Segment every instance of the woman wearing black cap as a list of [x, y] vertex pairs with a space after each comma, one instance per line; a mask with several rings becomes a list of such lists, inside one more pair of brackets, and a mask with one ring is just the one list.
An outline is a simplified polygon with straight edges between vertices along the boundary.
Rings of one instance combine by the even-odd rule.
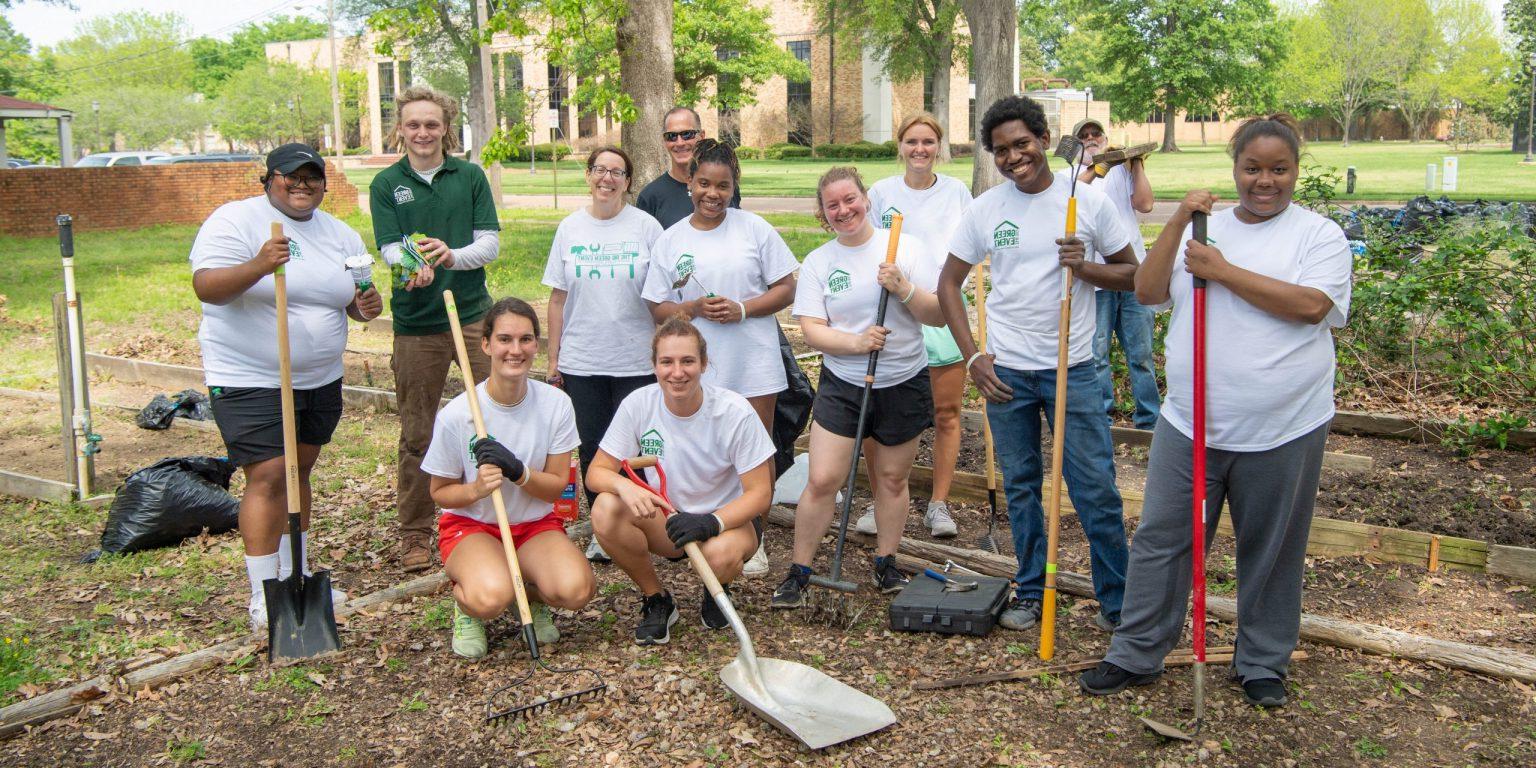
[[[374, 288], [359, 292], [344, 264], [349, 257], [368, 254], [362, 240], [349, 226], [319, 209], [326, 190], [326, 169], [318, 153], [305, 144], [286, 144], [268, 154], [263, 194], [222, 205], [203, 224], [190, 252], [194, 290], [202, 304], [203, 316], [198, 335], [215, 417], [231, 460], [244, 469], [247, 483], [240, 507], [239, 521], [252, 593], [248, 612], [255, 630], [268, 621], [262, 582], [292, 573], [291, 550], [285, 531], [286, 500], [273, 271], [286, 264], [291, 359], [297, 429], [303, 531], [309, 528], [310, 474], [322, 446], [329, 441], [342, 411], [341, 382], [348, 316], [363, 322], [380, 314], [383, 302]], [[284, 236], [272, 237], [272, 224], [282, 224]]]

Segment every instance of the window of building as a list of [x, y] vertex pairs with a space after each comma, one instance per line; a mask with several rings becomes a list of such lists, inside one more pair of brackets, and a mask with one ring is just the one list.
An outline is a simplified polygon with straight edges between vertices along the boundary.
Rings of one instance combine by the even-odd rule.
[[1185, 118], [1185, 122], [1200, 123], [1213, 122], [1220, 122], [1220, 117], [1218, 113], [1212, 112], [1213, 113], [1199, 115], [1186, 113]]
[[1160, 109], [1154, 109], [1151, 114], [1146, 120], [1147, 123], [1165, 123], [1166, 119], [1164, 111]]
[[565, 107], [565, 102], [568, 95], [568, 90], [565, 76], [561, 67], [553, 64], [548, 64], [548, 88], [549, 92], [548, 103], [549, 108], [557, 111], [559, 133], [561, 137], [568, 137], [570, 128], [568, 111]]
[[395, 102], [396, 88], [394, 74], [395, 70], [394, 61], [378, 62], [377, 69], [379, 88], [379, 105], [381, 122], [387, 132], [395, 119]]
[[[596, 113], [591, 111], [583, 111], [578, 108], [577, 135], [580, 138], [589, 138], [596, 135], [598, 122]], [[579, 77], [578, 76], [577, 81], [578, 88], [582, 85], [585, 79]]]
[[493, 54], [493, 66], [499, 85], [496, 107], [503, 128], [523, 121], [524, 95], [523, 61], [519, 55], [511, 53]]
[[[786, 110], [788, 121], [788, 142], [808, 147], [812, 144], [811, 82], [808, 77], [805, 81], [792, 81], [787, 84], [787, 97]], [[788, 50], [796, 59], [809, 65], [811, 60], [811, 43], [808, 39], [801, 41], [791, 41], [787, 43]]]
[[[741, 141], [739, 110], [732, 107], [722, 106], [717, 109], [718, 135], [721, 142], [737, 147]], [[728, 97], [734, 99], [740, 92], [740, 76], [730, 73], [721, 73], [717, 79], [717, 94], [723, 99]], [[719, 47], [716, 52], [717, 60], [728, 61], [739, 57], [739, 51]]]
[[397, 63], [399, 73], [398, 84], [399, 90], [403, 90], [409, 87], [413, 84], [411, 77], [412, 73], [411, 64], [411, 60], [404, 60]]

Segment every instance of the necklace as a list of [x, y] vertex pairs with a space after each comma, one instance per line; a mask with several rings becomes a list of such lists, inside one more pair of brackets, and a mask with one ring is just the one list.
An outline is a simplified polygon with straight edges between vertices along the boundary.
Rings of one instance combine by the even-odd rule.
[[525, 387], [522, 396], [512, 403], [505, 403], [498, 400], [490, 393], [489, 386], [486, 390], [487, 398], [491, 400], [494, 404], [503, 408], [514, 408], [520, 405], [526, 399], [528, 392], [526, 385]]

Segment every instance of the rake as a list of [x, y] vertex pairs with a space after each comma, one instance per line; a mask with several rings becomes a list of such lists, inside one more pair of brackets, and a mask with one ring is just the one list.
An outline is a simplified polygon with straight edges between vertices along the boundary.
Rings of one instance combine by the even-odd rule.
[[[983, 398], [983, 434], [985, 446], [984, 458], [986, 463], [986, 474], [989, 515], [987, 531], [978, 541], [978, 548], [994, 554], [1001, 552], [995, 537], [995, 528], [998, 517], [997, 486], [993, 438], [989, 420], [986, 413], [986, 400]], [[987, 332], [986, 303], [988, 267], [989, 261], [976, 266], [976, 293], [977, 299], [979, 348], [984, 355], [988, 349]]]
[[[491, 495], [513, 587], [522, 637], [530, 653], [531, 663], [528, 672], [520, 678], [493, 691], [486, 703], [486, 723], [516, 718], [532, 718], [548, 708], [570, 704], [602, 695], [607, 689], [606, 683], [595, 670], [588, 668], [555, 668], [545, 662], [541, 656], [535, 633], [532, 614], [511, 534], [504, 497], [499, 489]], [[443, 294], [469, 407], [477, 438], [484, 439], [487, 435], [468, 355], [452, 292], [446, 289]], [[574, 684], [558, 686], [555, 691], [518, 703], [501, 703], [507, 698], [518, 698], [514, 693], [535, 677], [541, 669], [562, 680], [575, 675], [578, 679]]]

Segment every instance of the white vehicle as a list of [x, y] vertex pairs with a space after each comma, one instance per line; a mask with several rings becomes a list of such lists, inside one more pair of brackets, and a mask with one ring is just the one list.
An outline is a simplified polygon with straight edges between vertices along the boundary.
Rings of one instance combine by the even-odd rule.
[[146, 164], [149, 159], [168, 156], [168, 153], [160, 152], [150, 152], [129, 151], [125, 152], [116, 152], [94, 153], [83, 157], [75, 163], [75, 167], [95, 167], [136, 166]]

